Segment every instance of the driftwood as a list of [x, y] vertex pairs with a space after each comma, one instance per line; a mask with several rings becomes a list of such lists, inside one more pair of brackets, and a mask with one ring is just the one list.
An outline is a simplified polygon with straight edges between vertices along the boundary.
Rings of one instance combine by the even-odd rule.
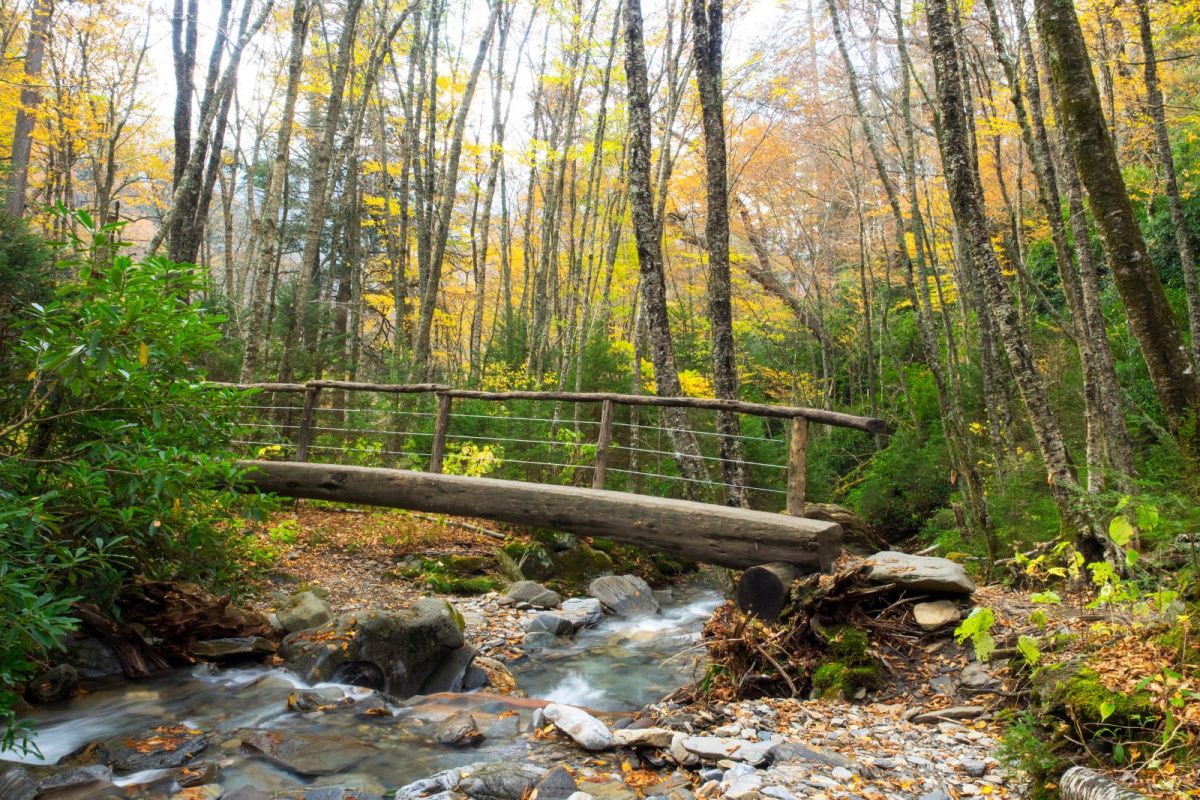
[[740, 610], [765, 622], [773, 623], [777, 620], [787, 601], [792, 583], [800, 576], [800, 572], [791, 564], [783, 563], [773, 563], [751, 567], [742, 572], [738, 580], [736, 591], [736, 604]]
[[126, 619], [138, 620], [160, 643], [161, 649], [178, 659], [186, 661], [191, 645], [198, 641], [237, 637], [272, 637], [272, 629], [266, 617], [261, 614], [232, 605], [228, 596], [213, 595], [195, 584], [138, 579], [122, 592], [119, 603]]
[[141, 678], [170, 668], [171, 664], [146, 641], [137, 630], [127, 624], [115, 621], [102, 613], [98, 607], [90, 603], [76, 603], [73, 607], [73, 613], [80, 621], [81, 627], [87, 634], [97, 637], [111, 647], [121, 664], [124, 674], [130, 678]]
[[843, 533], [843, 546], [845, 551], [853, 555], [868, 556], [881, 551], [890, 549], [889, 543], [876, 529], [846, 508], [835, 504], [817, 503], [805, 505], [802, 516], [809, 519], [835, 523], [841, 526]]
[[1060, 797], [1064, 800], [1148, 800], [1147, 796], [1132, 789], [1094, 770], [1084, 767], [1076, 766], [1067, 770], [1062, 776], [1059, 782]]
[[377, 468], [260, 461], [238, 463], [248, 470], [248, 487], [284, 496], [373, 505], [480, 518], [610, 538], [700, 562], [740, 569], [767, 562], [781, 561], [806, 567], [809, 571], [828, 569], [842, 551], [842, 529], [836, 524], [730, 507], [576, 487], [555, 486]]

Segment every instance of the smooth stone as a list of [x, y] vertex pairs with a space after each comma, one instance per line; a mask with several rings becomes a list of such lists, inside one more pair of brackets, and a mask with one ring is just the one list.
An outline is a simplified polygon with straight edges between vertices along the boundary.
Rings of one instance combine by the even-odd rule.
[[190, 654], [198, 658], [216, 660], [266, 656], [275, 652], [277, 648], [274, 642], [263, 637], [232, 637], [195, 642], [190, 649]]
[[526, 633], [522, 640], [522, 646], [525, 648], [545, 648], [554, 646], [557, 641], [557, 637], [546, 631], [537, 630]]
[[475, 719], [469, 712], [461, 711], [452, 715], [438, 725], [434, 732], [433, 737], [436, 742], [456, 747], [467, 747], [476, 746], [482, 743], [484, 736], [479, 730]]
[[446, 692], [455, 693], [463, 691], [465, 676], [476, 654], [475, 648], [468, 644], [464, 645], [450, 652], [426, 679], [421, 685], [420, 694], [426, 695]]
[[910, 721], [914, 723], [937, 723], [944, 720], [969, 719], [982, 715], [987, 710], [982, 706], [957, 706], [934, 710], [918, 713], [911, 717]]
[[26, 699], [33, 703], [43, 704], [56, 702], [65, 699], [71, 695], [79, 685], [80, 674], [74, 666], [65, 663], [55, 665], [42, 672], [26, 686], [24, 693]]
[[547, 769], [529, 764], [506, 762], [497, 762], [483, 765], [462, 778], [454, 789], [480, 800], [519, 800], [532, 790], [536, 784], [546, 773]]
[[968, 776], [975, 778], [983, 777], [988, 770], [988, 766], [987, 762], [977, 759], [971, 759], [960, 759], [959, 765]]
[[853, 773], [847, 768], [839, 766], [830, 771], [830, 776], [840, 781], [845, 782], [851, 780], [853, 777]]
[[399, 698], [407, 698], [419, 692], [424, 684], [448, 658], [465, 671], [461, 653], [454, 653], [465, 644], [460, 624], [461, 618], [446, 600], [427, 598], [418, 601], [410, 608], [399, 611], [363, 611], [345, 614], [321, 627], [290, 634], [284, 641], [280, 653], [287, 667], [308, 683], [331, 682], [349, 683], [382, 691]]
[[999, 682], [984, 665], [978, 662], [971, 662], [961, 671], [960, 679], [963, 686], [979, 690], [997, 687]]
[[116, 736], [101, 742], [96, 749], [99, 763], [121, 772], [135, 772], [158, 769], [174, 769], [182, 766], [203, 751], [209, 744], [207, 736], [199, 731], [177, 725], [158, 727], [133, 736]]
[[[112, 771], [109, 767], [98, 765], [91, 765], [83, 767], [71, 768], [43, 777], [37, 781], [37, 787], [40, 798], [77, 798], [105, 795], [112, 789]], [[8, 798], [4, 792], [0, 790], [0, 797]]]
[[561, 596], [534, 581], [522, 580], [511, 583], [505, 592], [505, 597], [516, 603], [527, 603], [531, 606], [542, 609], [549, 609], [558, 607], [561, 602]]
[[590, 780], [585, 782], [586, 791], [596, 800], [639, 800], [636, 792], [620, 781], [594, 781]]
[[676, 732], [663, 728], [645, 728], [635, 729], [627, 728], [612, 731], [612, 744], [617, 747], [646, 748], [669, 748]]
[[767, 742], [751, 742], [741, 739], [697, 736], [684, 738], [682, 745], [685, 750], [703, 760], [716, 761], [727, 759], [744, 762], [754, 765], [762, 764], [769, 759], [775, 744]]
[[277, 609], [275, 613], [281, 627], [288, 633], [319, 627], [331, 621], [333, 617], [332, 611], [328, 603], [311, 591], [302, 591], [291, 597], [287, 604]]
[[357, 789], [340, 787], [324, 787], [307, 790], [304, 795], [304, 800], [382, 800], [382, 795]]
[[82, 678], [101, 678], [123, 674], [123, 667], [114, 650], [107, 643], [95, 638], [70, 636], [62, 641], [63, 647], [62, 660], [74, 667]]
[[614, 742], [612, 733], [605, 724], [583, 710], [572, 706], [552, 703], [544, 707], [543, 712], [544, 717], [551, 722], [583, 749], [591, 751], [598, 751], [610, 749]]
[[588, 588], [589, 594], [598, 599], [606, 610], [613, 615], [625, 617], [660, 613], [660, 607], [649, 585], [639, 577], [630, 575], [604, 576], [591, 581]]
[[546, 632], [556, 637], [570, 636], [574, 633], [575, 627], [570, 619], [560, 614], [549, 612], [542, 612], [531, 618], [526, 624], [526, 630], [530, 632]]
[[948, 600], [931, 601], [914, 604], [913, 611], [915, 620], [922, 629], [929, 631], [937, 630], [961, 619], [961, 611], [956, 604]]
[[238, 789], [224, 795], [222, 800], [270, 800], [273, 796], [256, 787], [250, 786], [243, 786]]
[[592, 795], [581, 791], [577, 791], [568, 797], [567, 800], [596, 800]]
[[775, 763], [800, 762], [818, 763], [834, 767], [841, 767], [850, 770], [862, 772], [863, 768], [859, 763], [837, 752], [823, 748], [807, 745], [800, 742], [785, 742], [777, 745], [773, 753]]
[[764, 781], [763, 776], [757, 773], [742, 775], [725, 785], [724, 792], [725, 796], [734, 800], [741, 800], [757, 792], [762, 786]]
[[569, 772], [561, 766], [555, 766], [535, 785], [533, 797], [537, 800], [567, 800], [578, 791], [578, 787], [574, 779]]
[[171, 800], [219, 800], [224, 794], [224, 788], [219, 784], [205, 784], [184, 789], [177, 793], [171, 795]]
[[865, 561], [871, 567], [866, 580], [878, 584], [895, 584], [900, 587], [917, 590], [969, 595], [975, 591], [975, 584], [962, 566], [948, 559], [915, 555], [894, 551], [880, 551]]
[[771, 785], [761, 788], [760, 793], [768, 797], [774, 798], [776, 800], [796, 800], [795, 795], [784, 787], [776, 785]]
[[238, 732], [243, 748], [298, 775], [306, 777], [316, 777], [348, 771], [368, 756], [377, 752], [376, 748], [366, 743], [332, 734], [306, 734], [254, 730]]
[[597, 598], [571, 598], [562, 601], [558, 610], [558, 614], [570, 620], [576, 630], [593, 627], [599, 624], [603, 618], [603, 606]]

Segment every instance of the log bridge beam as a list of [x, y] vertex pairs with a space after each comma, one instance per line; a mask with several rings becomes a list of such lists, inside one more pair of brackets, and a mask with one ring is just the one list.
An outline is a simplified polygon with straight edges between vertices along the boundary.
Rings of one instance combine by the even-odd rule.
[[842, 551], [842, 528], [835, 523], [752, 510], [588, 488], [548, 485], [382, 468], [268, 461], [242, 461], [239, 466], [246, 469], [247, 488], [289, 497], [379, 506], [478, 518], [614, 539], [700, 562], [739, 570], [770, 562], [785, 562], [810, 571], [827, 570]]

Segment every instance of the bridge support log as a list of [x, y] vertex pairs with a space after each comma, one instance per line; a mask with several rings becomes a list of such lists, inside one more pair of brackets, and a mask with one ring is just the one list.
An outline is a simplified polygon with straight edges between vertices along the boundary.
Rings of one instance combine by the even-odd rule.
[[776, 622], [788, 599], [791, 585], [802, 574], [793, 564], [777, 562], [753, 566], [747, 569], [740, 575], [736, 588], [736, 603], [739, 609], [768, 623]]
[[379, 506], [480, 518], [609, 538], [653, 549], [695, 561], [737, 569], [773, 562], [792, 563], [808, 571], [826, 570], [842, 552], [842, 528], [834, 523], [715, 505], [586, 488], [558, 486], [378, 468], [285, 462], [254, 461], [238, 463], [248, 469], [249, 487], [283, 496]]

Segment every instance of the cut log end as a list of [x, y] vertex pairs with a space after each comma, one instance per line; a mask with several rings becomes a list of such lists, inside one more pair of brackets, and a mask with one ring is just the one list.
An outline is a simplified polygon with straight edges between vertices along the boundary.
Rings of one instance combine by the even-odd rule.
[[740, 610], [765, 622], [772, 623], [776, 621], [787, 602], [790, 586], [801, 574], [794, 565], [784, 563], [772, 563], [752, 567], [744, 571], [738, 581], [736, 593], [736, 602]]

